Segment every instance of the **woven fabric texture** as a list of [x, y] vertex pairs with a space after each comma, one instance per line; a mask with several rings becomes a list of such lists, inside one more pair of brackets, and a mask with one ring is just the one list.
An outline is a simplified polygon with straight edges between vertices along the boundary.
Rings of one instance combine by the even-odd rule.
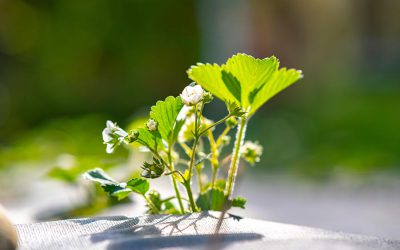
[[[68, 249], [107, 249], [111, 250], [138, 249], [268, 249], [346, 249], [400, 249], [400, 242], [377, 238], [328, 231], [320, 229], [242, 218], [220, 213], [203, 212], [184, 215], [149, 215], [131, 218], [121, 216], [88, 218], [16, 225], [19, 238], [19, 249], [55, 249], [59, 250]], [[219, 233], [215, 234], [217, 227]]]

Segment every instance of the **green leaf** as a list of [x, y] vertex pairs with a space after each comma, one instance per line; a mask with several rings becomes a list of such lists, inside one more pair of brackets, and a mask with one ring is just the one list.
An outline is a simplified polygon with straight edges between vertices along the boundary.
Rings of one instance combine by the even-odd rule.
[[265, 83], [255, 96], [251, 108], [250, 114], [254, 113], [254, 112], [266, 102], [281, 91], [289, 86], [301, 78], [302, 74], [300, 70], [282, 68], [274, 73], [274, 74], [267, 83]]
[[112, 196], [117, 197], [118, 200], [121, 200], [127, 197], [132, 191], [131, 189], [121, 187], [119, 183], [118, 185], [108, 185], [102, 186], [103, 190], [108, 193], [108, 194]]
[[164, 205], [162, 211], [163, 214], [178, 214], [176, 215], [180, 214], [180, 212], [171, 201], [166, 201], [162, 204]]
[[83, 176], [84, 178], [98, 183], [103, 186], [104, 185], [112, 185], [119, 184], [119, 183], [106, 174], [103, 169], [99, 168], [95, 168], [84, 173]]
[[83, 177], [89, 180], [99, 183], [102, 187], [104, 191], [108, 193], [108, 194], [117, 197], [119, 201], [120, 200], [128, 196], [128, 194], [133, 191], [132, 190], [125, 187], [124, 183], [119, 183], [106, 174], [103, 170], [99, 168], [95, 168], [84, 173]]
[[222, 69], [219, 65], [215, 64], [211, 65], [212, 64], [206, 64], [198, 63], [197, 65], [193, 66], [187, 71], [189, 78], [201, 85], [204, 88], [215, 96], [224, 101], [228, 101], [239, 102], [227, 87], [222, 78], [222, 72], [221, 74]]
[[247, 201], [245, 198], [241, 197], [235, 197], [231, 202], [231, 206], [234, 207], [238, 207], [244, 209], [245, 209], [245, 205]]
[[[146, 195], [148, 198], [157, 209], [159, 211], [161, 211], [162, 201], [160, 195], [157, 191], [153, 190], [147, 193], [149, 194]], [[154, 214], [154, 211], [152, 207], [147, 203], [146, 206], [147, 207], [146, 214]]]
[[202, 211], [207, 210], [221, 211], [224, 210], [226, 202], [226, 197], [223, 191], [219, 189], [210, 189], [200, 195], [196, 201], [196, 204]]
[[134, 192], [139, 194], [144, 195], [148, 192], [150, 186], [148, 181], [144, 179], [136, 178], [134, 178], [127, 182], [127, 188], [131, 189]]
[[258, 108], [275, 95], [296, 81], [301, 78], [301, 72], [293, 69], [289, 70], [284, 69], [278, 70], [279, 66], [279, 62], [277, 58], [273, 57], [262, 59], [257, 59], [249, 55], [238, 53], [227, 60], [226, 64], [219, 65], [215, 64], [203, 64], [199, 63], [188, 70], [189, 77], [211, 93], [227, 103], [234, 102], [240, 104], [240, 108], [245, 111], [249, 111], [249, 115], [253, 114]]
[[176, 97], [169, 96], [163, 101], [158, 101], [155, 106], [151, 107], [150, 117], [158, 122], [158, 130], [162, 138], [170, 144], [175, 141], [178, 134], [176, 131], [174, 132], [175, 125], [180, 126], [184, 125], [180, 123], [178, 125], [176, 122], [178, 115], [184, 104], [183, 103], [180, 97]]
[[241, 101], [241, 87], [240, 83], [236, 77], [231, 73], [226, 71], [227, 70], [222, 70], [221, 72], [221, 76], [224, 83], [227, 88], [235, 98], [235, 99], [239, 101], [239, 104]]
[[243, 111], [241, 107], [239, 107], [237, 103], [233, 102], [228, 102], [230, 101], [226, 102], [226, 104], [229, 114], [231, 114], [233, 116], [237, 117], [241, 117], [247, 113]]
[[164, 146], [162, 142], [160, 134], [159, 135], [158, 131], [152, 132], [149, 131], [145, 128], [140, 128], [136, 130], [139, 132], [139, 136], [138, 137], [137, 142], [144, 146], [145, 146], [154, 151], [158, 151], [156, 150], [164, 147]]
[[[225, 189], [226, 183], [225, 179], [217, 179], [214, 184], [214, 188], [217, 189], [223, 190]], [[213, 183], [209, 182], [205, 184], [204, 189], [210, 189], [212, 185], [212, 184]]]
[[236, 77], [240, 83], [242, 90], [242, 100], [241, 105], [246, 109], [250, 104], [249, 99], [249, 95], [251, 91], [260, 87], [267, 82], [274, 72], [278, 69], [279, 61], [273, 56], [268, 58], [262, 59], [257, 59], [249, 55], [242, 53], [238, 53], [227, 60], [227, 62], [224, 68], [226, 70]]

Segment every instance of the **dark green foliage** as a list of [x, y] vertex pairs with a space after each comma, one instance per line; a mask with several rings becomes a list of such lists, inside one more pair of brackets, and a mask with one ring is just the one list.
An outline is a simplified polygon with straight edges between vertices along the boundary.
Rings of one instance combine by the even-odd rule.
[[149, 187], [149, 183], [147, 180], [138, 178], [134, 178], [127, 182], [127, 186], [126, 187], [130, 189], [134, 192], [139, 194], [144, 195], [148, 192], [150, 185]]
[[238, 207], [244, 209], [245, 209], [245, 205], [247, 201], [245, 198], [241, 197], [237, 197], [233, 198], [233, 199], [230, 204], [231, 204], [232, 207]]
[[202, 210], [209, 210], [220, 211], [224, 210], [224, 209], [226, 205], [226, 197], [222, 189], [215, 188], [214, 189], [210, 189], [203, 193], [201, 193], [196, 201], [196, 205]]

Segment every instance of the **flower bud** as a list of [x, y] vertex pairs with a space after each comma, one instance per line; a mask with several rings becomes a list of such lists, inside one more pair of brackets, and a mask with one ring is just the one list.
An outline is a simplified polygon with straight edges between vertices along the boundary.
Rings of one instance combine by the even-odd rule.
[[186, 87], [185, 87], [180, 96], [181, 97], [184, 104], [188, 106], [192, 106], [197, 104], [203, 99], [203, 95], [204, 91], [200, 85], [193, 85], [195, 86], [190, 85]]
[[127, 136], [128, 143], [131, 143], [137, 140], [139, 136], [139, 132], [136, 130], [131, 130], [129, 133], [128, 138]]
[[210, 103], [214, 98], [212, 94], [210, 92], [204, 91], [203, 96], [203, 102], [206, 103]]
[[257, 142], [247, 141], [242, 145], [241, 152], [242, 156], [241, 157], [245, 159], [248, 162], [253, 165], [254, 163], [259, 162], [263, 151], [263, 147]]
[[226, 136], [222, 137], [221, 143], [223, 144], [221, 145], [228, 145], [230, 143], [231, 139], [232, 138], [228, 135], [224, 135]]
[[158, 127], [158, 125], [157, 121], [153, 120], [155, 119], [150, 119], [146, 122], [146, 126], [149, 131], [154, 132], [152, 131], [157, 131]]
[[230, 118], [226, 120], [226, 126], [231, 127], [229, 128], [235, 127], [238, 123], [237, 119], [234, 117], [230, 117]]
[[144, 162], [142, 167], [143, 171], [142, 170], [141, 176], [145, 178], [157, 178], [161, 176], [164, 172], [164, 167], [160, 160], [156, 158], [153, 157], [153, 162]]

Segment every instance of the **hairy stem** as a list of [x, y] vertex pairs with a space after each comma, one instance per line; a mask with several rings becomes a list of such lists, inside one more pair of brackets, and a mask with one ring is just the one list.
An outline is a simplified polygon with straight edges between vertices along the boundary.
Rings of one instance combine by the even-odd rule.
[[196, 171], [198, 179], [199, 191], [202, 192], [203, 188], [203, 184], [201, 178], [201, 168], [197, 168], [196, 166]]
[[173, 176], [171, 174], [171, 178], [173, 186], [175, 191], [176, 197], [178, 201], [180, 209], [182, 214], [186, 213], [185, 212], [181, 196], [178, 188], [177, 183]]
[[223, 139], [229, 132], [231, 128], [232, 127], [229, 127], [227, 126], [222, 133], [221, 133], [216, 142], [216, 147], [219, 148], [221, 144]]
[[245, 118], [241, 118], [238, 126], [237, 131], [234, 148], [233, 150], [231, 163], [230, 166], [228, 176], [228, 180], [225, 192], [228, 198], [231, 198], [233, 191], [238, 168], [240, 159], [240, 150], [244, 140], [247, 125], [247, 121]]
[[[197, 146], [199, 139], [200, 135], [199, 134], [199, 125], [200, 120], [198, 116], [198, 112], [197, 105], [194, 107], [195, 111], [195, 127], [194, 136], [195, 136], [191, 152], [189, 167], [189, 171], [188, 180], [185, 180], [185, 186], [187, 190], [189, 201], [193, 212], [197, 210], [196, 207], [193, 197], [192, 191], [191, 188], [191, 179], [193, 168]], [[204, 104], [202, 104], [201, 110], [203, 109], [202, 108]]]
[[196, 212], [197, 210], [196, 204], [195, 204], [192, 191], [191, 189], [191, 185], [190, 180], [189, 182], [185, 182], [184, 186], [186, 187], [189, 201], [191, 208], [192, 212]]
[[212, 132], [211, 130], [208, 130], [208, 136], [210, 144], [211, 150], [211, 161], [212, 173], [211, 188], [213, 189], [215, 185], [216, 178], [219, 165], [218, 160], [219, 153], [218, 150], [217, 145]]
[[[177, 199], [179, 204], [180, 209], [182, 214], [186, 213], [185, 212], [181, 196], [178, 188], [177, 183], [173, 175], [171, 175], [171, 179], [176, 196]], [[170, 165], [170, 170], [173, 171], [174, 171], [174, 167], [172, 163], [171, 154], [169, 150], [168, 157]]]
[[195, 154], [198, 142], [198, 138], [196, 135], [196, 137], [193, 144], [192, 152], [190, 160], [189, 169], [189, 173], [188, 180], [186, 180], [188, 184], [186, 185], [185, 186], [187, 190], [189, 200], [192, 210], [192, 211], [196, 211], [196, 206], [194, 202], [193, 197], [192, 191], [190, 186], [191, 182], [191, 179], [193, 168], [195, 156]]

